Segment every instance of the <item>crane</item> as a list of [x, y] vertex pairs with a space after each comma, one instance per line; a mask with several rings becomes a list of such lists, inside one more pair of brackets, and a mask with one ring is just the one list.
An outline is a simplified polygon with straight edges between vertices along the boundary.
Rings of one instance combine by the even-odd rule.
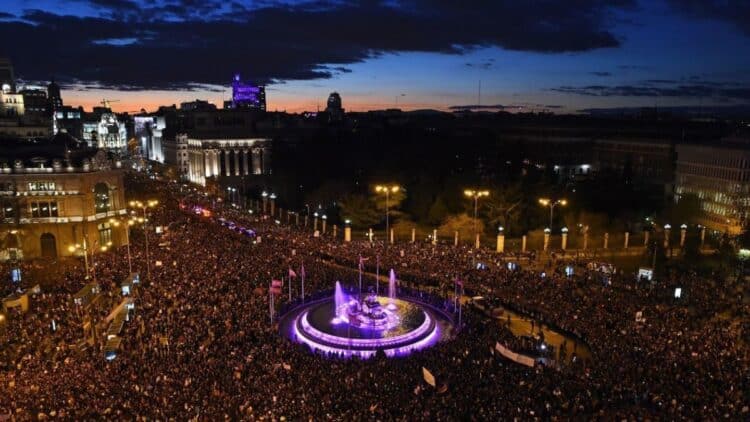
[[105, 108], [110, 108], [110, 103], [114, 102], [118, 102], [121, 100], [113, 99], [115, 100], [105, 99], [101, 99], [103, 100], [99, 103]]

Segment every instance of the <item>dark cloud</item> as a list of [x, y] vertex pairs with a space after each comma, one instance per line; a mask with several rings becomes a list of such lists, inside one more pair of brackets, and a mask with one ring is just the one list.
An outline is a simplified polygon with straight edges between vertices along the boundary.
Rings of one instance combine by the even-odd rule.
[[600, 85], [578, 86], [563, 86], [551, 89], [551, 91], [569, 94], [604, 97], [663, 97], [686, 98], [709, 98], [719, 101], [750, 101], [750, 85], [746, 86], [741, 84], [721, 82], [702, 82], [688, 84], [648, 83], [632, 85], [604, 86]]
[[[514, 0], [476, 0], [471, 7], [450, 0], [354, 1], [261, 2], [247, 3], [212, 0], [86, 0], [101, 13], [96, 17], [62, 16], [39, 10], [29, 10], [17, 21], [0, 23], [0, 39], [17, 41], [0, 45], [0, 54], [10, 56], [20, 74], [29, 79], [76, 79], [105, 86], [150, 89], [178, 89], [196, 84], [225, 84], [232, 73], [240, 72], [244, 78], [263, 83], [287, 80], [326, 79], [349, 70], [347, 66], [383, 54], [405, 52], [433, 52], [460, 55], [477, 48], [492, 46], [512, 50], [552, 53], [573, 52], [620, 46], [618, 38], [608, 29], [613, 10], [633, 7], [635, 0], [541, 0], [527, 3]], [[128, 40], [133, 42], [112, 45], [107, 40]], [[39, 60], [40, 56], [55, 60]]]
[[5, 12], [0, 11], [0, 19], [12, 19], [16, 17], [15, 15]]
[[592, 75], [600, 77], [608, 77], [612, 75], [612, 73], [611, 72], [601, 71], [594, 71], [589, 73], [592, 74]]
[[676, 12], [695, 18], [702, 19], [711, 19], [725, 21], [737, 26], [744, 34], [750, 36], [750, 1], [746, 0], [666, 0]]
[[517, 104], [503, 105], [499, 104], [479, 105], [475, 104], [465, 105], [458, 105], [450, 106], [448, 110], [457, 111], [501, 111], [510, 110], [514, 111], [525, 110], [552, 109], [560, 109], [564, 107], [560, 105], [550, 105], [530, 103], [523, 103], [521, 104]]

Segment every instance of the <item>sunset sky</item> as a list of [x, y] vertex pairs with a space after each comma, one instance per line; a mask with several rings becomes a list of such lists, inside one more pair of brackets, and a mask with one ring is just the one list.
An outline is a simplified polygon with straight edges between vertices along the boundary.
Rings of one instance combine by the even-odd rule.
[[220, 104], [232, 94], [229, 85], [233, 72], [267, 85], [268, 109], [295, 112], [324, 108], [328, 93], [338, 90], [348, 111], [396, 107], [412, 109], [483, 105], [487, 109], [574, 111], [589, 108], [667, 105], [732, 105], [750, 103], [750, 2], [695, 0], [603, 0], [529, 1], [479, 0], [470, 2], [406, 0], [348, 2], [293, 1], [145, 0], [4, 0], [0, 18], [0, 54], [13, 60], [17, 78], [35, 84], [55, 77], [64, 87], [64, 103], [90, 108], [104, 98], [120, 100], [111, 104], [117, 111], [136, 111], [200, 98]]

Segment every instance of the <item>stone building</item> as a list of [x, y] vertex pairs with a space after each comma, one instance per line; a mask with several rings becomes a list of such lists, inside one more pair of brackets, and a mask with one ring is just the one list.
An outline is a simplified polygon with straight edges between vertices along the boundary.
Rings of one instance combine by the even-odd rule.
[[119, 162], [111, 160], [106, 152], [86, 147], [85, 143], [62, 131], [53, 137], [40, 141], [17, 140], [4, 142], [0, 147], [0, 260], [45, 258], [52, 259], [62, 256], [78, 255], [82, 253], [84, 243], [90, 252], [105, 245], [116, 247], [126, 244], [125, 225], [114, 226], [110, 224], [110, 219], [123, 217], [127, 214], [123, 185], [123, 174]]

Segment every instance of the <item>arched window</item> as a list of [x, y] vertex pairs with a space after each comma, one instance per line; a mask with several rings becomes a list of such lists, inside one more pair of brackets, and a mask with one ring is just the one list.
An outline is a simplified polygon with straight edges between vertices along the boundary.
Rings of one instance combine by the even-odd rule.
[[41, 249], [41, 253], [42, 257], [47, 258], [57, 258], [56, 240], [54, 235], [50, 233], [45, 233], [40, 236]]
[[109, 211], [111, 207], [110, 192], [109, 187], [104, 183], [97, 183], [94, 188], [95, 213], [105, 213]]

